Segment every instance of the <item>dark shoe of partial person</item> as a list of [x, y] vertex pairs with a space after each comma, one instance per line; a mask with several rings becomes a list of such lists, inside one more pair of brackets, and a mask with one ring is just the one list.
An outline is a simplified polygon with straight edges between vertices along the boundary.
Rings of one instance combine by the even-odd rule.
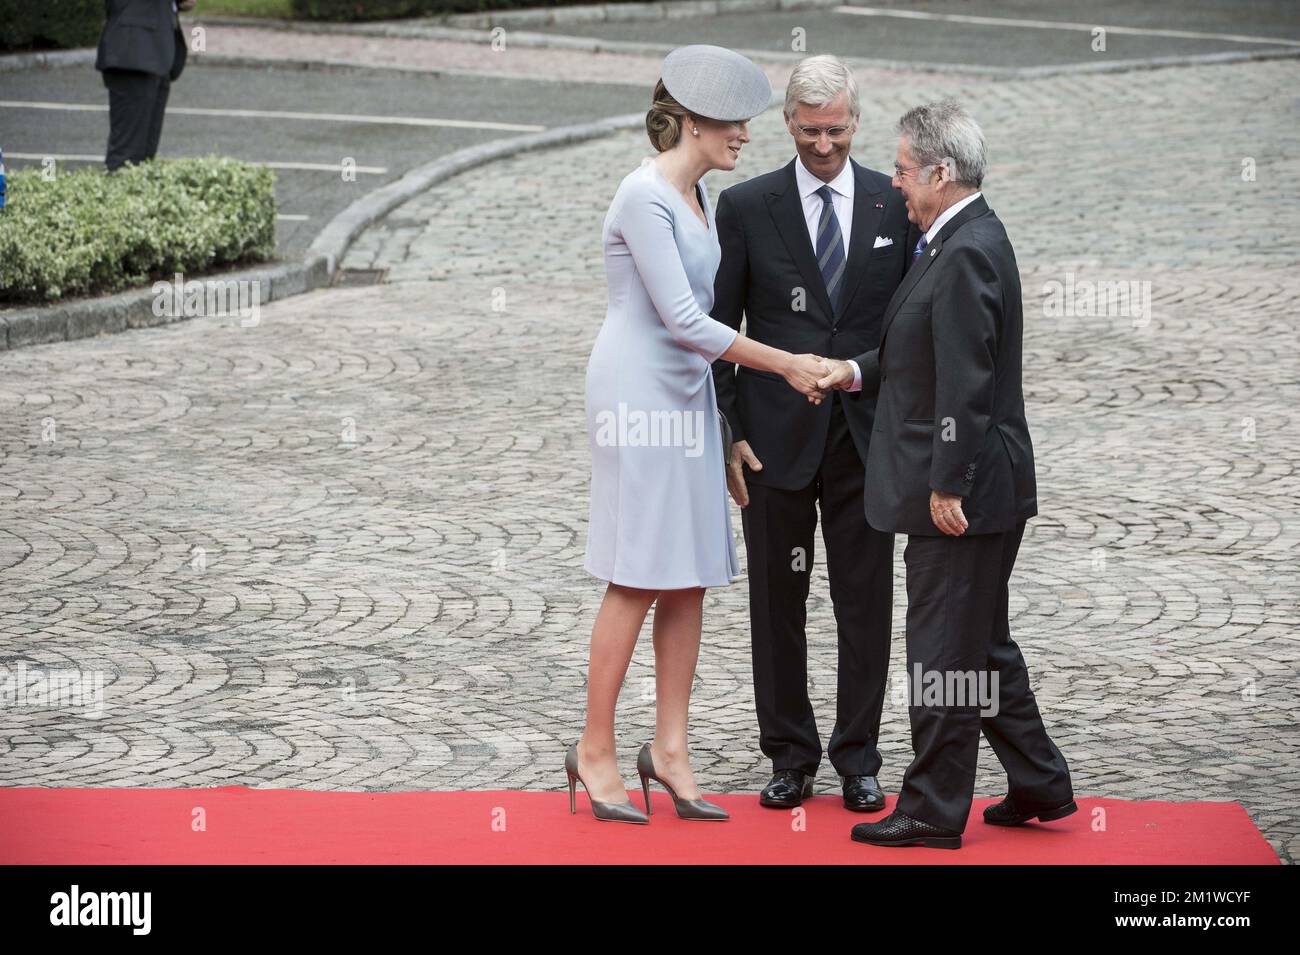
[[[621, 822], [635, 824], [648, 824], [649, 820], [647, 815], [643, 813], [629, 801], [616, 803], [602, 802], [591, 798], [588, 790], [589, 800], [593, 815], [601, 821]], [[587, 787], [579, 772], [579, 760], [576, 742], [566, 750], [565, 767], [568, 780], [571, 815], [576, 813], [576, 783], [581, 782], [585, 790]]]
[[943, 829], [910, 817], [896, 810], [881, 821], [872, 823], [859, 823], [852, 828], [851, 836], [854, 841], [885, 847], [900, 847], [917, 846], [930, 848], [953, 849], [961, 848], [962, 834], [949, 830]]
[[776, 771], [769, 782], [760, 793], [760, 805], [777, 808], [792, 808], [801, 805], [803, 799], [813, 796], [814, 777], [798, 770], [787, 769]]
[[854, 812], [875, 812], [885, 809], [885, 796], [874, 776], [860, 775], [844, 776], [842, 781], [844, 807]]
[[1063, 818], [1076, 812], [1078, 807], [1073, 800], [1052, 806], [1026, 806], [1016, 802], [1009, 794], [1000, 802], [986, 808], [983, 813], [984, 822], [989, 825], [1004, 826], [1019, 826], [1034, 818], [1042, 822], [1047, 822]]
[[653, 779], [665, 788], [672, 799], [678, 818], [696, 821], [727, 821], [730, 815], [721, 807], [702, 798], [688, 799], [679, 798], [672, 786], [656, 774], [650, 743], [646, 743], [640, 750], [637, 761], [637, 767], [641, 782], [645, 801], [647, 817], [651, 812], [649, 784], [649, 780]]

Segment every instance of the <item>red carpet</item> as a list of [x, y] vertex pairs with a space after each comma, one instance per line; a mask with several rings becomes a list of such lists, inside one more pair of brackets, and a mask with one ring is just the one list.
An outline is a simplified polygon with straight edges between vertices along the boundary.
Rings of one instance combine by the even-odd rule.
[[[884, 817], [845, 811], [836, 795], [817, 796], [805, 803], [805, 831], [795, 831], [792, 813], [761, 808], [752, 794], [711, 796], [733, 815], [728, 823], [677, 820], [666, 793], [652, 793], [652, 818], [648, 827], [595, 821], [580, 790], [577, 816], [569, 816], [567, 792], [474, 791], [358, 793], [224, 787], [209, 789], [0, 789], [0, 864], [343, 863], [561, 863], [1042, 864], [1278, 864], [1278, 859], [1240, 804], [1221, 802], [1179, 803], [1081, 799], [1079, 813], [1057, 822], [1007, 830], [983, 825], [979, 814], [991, 800], [977, 800], [960, 850], [884, 849], [853, 843], [848, 833], [855, 823]], [[203, 810], [207, 831], [192, 830], [197, 808]]]

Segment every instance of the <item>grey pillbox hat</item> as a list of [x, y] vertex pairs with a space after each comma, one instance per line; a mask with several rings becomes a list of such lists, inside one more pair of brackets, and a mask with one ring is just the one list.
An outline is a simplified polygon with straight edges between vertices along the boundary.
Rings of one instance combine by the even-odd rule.
[[689, 45], [674, 49], [666, 57], [661, 68], [661, 78], [667, 91], [688, 111], [707, 118], [727, 121], [748, 120], [767, 109], [773, 96], [771, 84], [761, 68], [744, 56], [726, 48], [710, 45]]

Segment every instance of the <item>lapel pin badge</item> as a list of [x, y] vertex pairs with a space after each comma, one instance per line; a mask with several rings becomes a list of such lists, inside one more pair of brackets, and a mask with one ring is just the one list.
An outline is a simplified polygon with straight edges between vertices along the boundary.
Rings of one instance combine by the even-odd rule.
[[937, 249], [932, 249], [930, 253], [930, 254], [932, 258], [936, 253], [937, 255]]
[[884, 208], [884, 204], [880, 202], [876, 202], [878, 203], [875, 203], [875, 208], [878, 209], [882, 209]]

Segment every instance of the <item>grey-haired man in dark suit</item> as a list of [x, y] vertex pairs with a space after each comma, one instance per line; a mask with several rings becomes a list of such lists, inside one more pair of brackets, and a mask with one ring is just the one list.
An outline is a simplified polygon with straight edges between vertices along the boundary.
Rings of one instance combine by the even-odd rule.
[[193, 9], [195, 0], [105, 0], [107, 20], [99, 42], [95, 67], [100, 71], [109, 93], [110, 132], [106, 153], [106, 166], [111, 173], [127, 162], [138, 163], [154, 158], [157, 152], [171, 82], [180, 76], [187, 58], [187, 47], [180, 27], [178, 11]]
[[1076, 811], [1068, 765], [1043, 726], [1022, 654], [1009, 633], [1008, 584], [1027, 520], [1037, 513], [1034, 462], [1022, 391], [1022, 296], [1018, 268], [1006, 231], [981, 194], [986, 145], [980, 127], [957, 103], [948, 101], [915, 108], [902, 117], [893, 184], [903, 192], [910, 220], [924, 232], [913, 251], [913, 263], [885, 310], [880, 346], [849, 361], [835, 361], [821, 388], [860, 389], [879, 393], [866, 468], [865, 518], [875, 529], [908, 535], [906, 652], [914, 758], [905, 775], [894, 813], [880, 822], [855, 825], [853, 839], [874, 845], [958, 848], [971, 806], [981, 730], [1007, 772], [1008, 796], [984, 812], [985, 823], [1005, 826], [1058, 819]]

